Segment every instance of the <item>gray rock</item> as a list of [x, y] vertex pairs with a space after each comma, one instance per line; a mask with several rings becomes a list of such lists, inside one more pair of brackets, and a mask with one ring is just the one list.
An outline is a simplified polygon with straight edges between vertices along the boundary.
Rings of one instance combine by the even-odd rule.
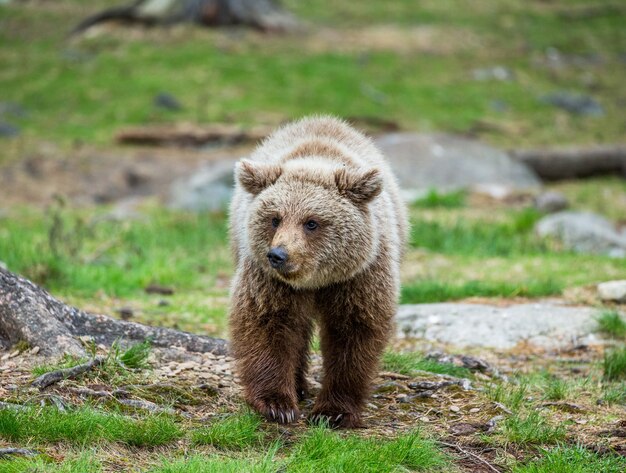
[[591, 97], [564, 91], [560, 91], [541, 97], [541, 101], [566, 110], [571, 113], [581, 115], [594, 116], [598, 117], [604, 115], [604, 109], [596, 100]]
[[505, 81], [510, 81], [514, 79], [514, 73], [509, 69], [503, 66], [494, 66], [489, 68], [481, 68], [472, 70], [472, 76], [475, 80], [480, 81], [494, 80]]
[[626, 236], [618, 233], [611, 222], [599, 215], [587, 212], [564, 211], [549, 215], [538, 221], [535, 228], [536, 233], [542, 237], [556, 238], [562, 242], [565, 248], [582, 253], [604, 254], [615, 257], [626, 257]]
[[168, 93], [159, 93], [154, 97], [153, 102], [156, 107], [161, 108], [172, 111], [182, 110], [183, 107], [176, 97]]
[[600, 299], [604, 301], [617, 302], [626, 302], [626, 280], [616, 280], [614, 281], [609, 281], [598, 284], [597, 288]]
[[20, 104], [16, 102], [8, 101], [2, 101], [0, 104], [0, 116], [2, 117], [23, 118], [27, 116], [27, 112], [25, 108]]
[[192, 175], [178, 180], [172, 184], [168, 206], [172, 208], [197, 212], [225, 210], [232, 196], [234, 185], [234, 166], [236, 159], [225, 160], [205, 165]]
[[541, 212], [548, 213], [552, 213], [560, 211], [568, 208], [569, 204], [568, 200], [562, 193], [553, 191], [542, 193], [535, 197], [534, 205], [535, 203], [535, 208]]
[[393, 169], [398, 177], [406, 198], [415, 199], [430, 189], [449, 191], [464, 189], [478, 185], [497, 185], [520, 189], [538, 188], [541, 184], [534, 172], [525, 165], [510, 158], [505, 152], [482, 143], [453, 135], [440, 134], [392, 133], [381, 136], [376, 140], [376, 144], [389, 160]]
[[17, 127], [6, 123], [0, 123], [0, 137], [14, 137], [20, 134], [20, 129]]
[[585, 307], [571, 307], [555, 301], [542, 301], [540, 302], [510, 305], [506, 307], [481, 304], [455, 303], [445, 303], [406, 305], [400, 305], [396, 318], [398, 337], [421, 338], [462, 347], [474, 346], [501, 349], [512, 349], [519, 343], [528, 343], [535, 346], [552, 349], [582, 344], [598, 343], [601, 341], [594, 334], [596, 309]]

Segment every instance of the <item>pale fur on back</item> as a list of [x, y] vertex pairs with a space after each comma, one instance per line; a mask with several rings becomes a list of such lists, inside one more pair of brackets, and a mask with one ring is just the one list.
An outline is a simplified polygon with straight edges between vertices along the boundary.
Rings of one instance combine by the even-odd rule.
[[[399, 275], [400, 259], [407, 239], [408, 227], [406, 211], [404, 204], [400, 197], [398, 184], [387, 162], [371, 140], [341, 120], [330, 116], [313, 116], [288, 124], [277, 130], [262, 142], [248, 159], [254, 162], [280, 164], [284, 177], [293, 176], [297, 178], [298, 174], [305, 174], [309, 180], [319, 178], [320, 182], [326, 182], [335, 171], [342, 167], [365, 171], [375, 168], [379, 170], [383, 183], [381, 193], [368, 204], [373, 221], [374, 237], [375, 242], [369, 262], [373, 262], [383, 243], [386, 252], [396, 267], [395, 275]], [[230, 210], [230, 229], [234, 252], [237, 260], [247, 253], [249, 245], [247, 225], [250, 205], [255, 197], [245, 191], [237, 180], [235, 191]]]

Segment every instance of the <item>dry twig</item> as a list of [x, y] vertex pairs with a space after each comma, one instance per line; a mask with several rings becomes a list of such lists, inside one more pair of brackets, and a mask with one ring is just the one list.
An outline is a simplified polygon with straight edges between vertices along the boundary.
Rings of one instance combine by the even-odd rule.
[[442, 445], [447, 447], [452, 448], [467, 456], [470, 456], [478, 461], [482, 464], [486, 466], [489, 470], [498, 473], [502, 473], [497, 468], [483, 458], [476, 454], [461, 447], [460, 445], [446, 442], [439, 441], [438, 443]]
[[38, 452], [30, 449], [20, 448], [0, 448], [0, 458], [12, 455], [31, 456], [38, 455]]
[[43, 374], [32, 382], [32, 386], [42, 389], [65, 379], [74, 378], [100, 365], [104, 362], [105, 358], [101, 356], [97, 356], [86, 363], [75, 366], [71, 368], [62, 369]]

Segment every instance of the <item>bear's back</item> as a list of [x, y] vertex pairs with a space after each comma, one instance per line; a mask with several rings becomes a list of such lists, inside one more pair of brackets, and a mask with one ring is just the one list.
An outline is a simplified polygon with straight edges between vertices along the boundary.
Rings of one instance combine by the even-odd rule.
[[366, 169], [374, 166], [379, 167], [383, 171], [388, 171], [388, 165], [370, 139], [351, 127], [345, 122], [337, 118], [328, 116], [316, 116], [304, 118], [289, 124], [279, 129], [267, 138], [251, 156], [252, 161], [275, 162], [282, 162], [314, 156], [318, 158], [322, 157], [329, 160], [338, 161], [351, 167], [357, 167]]

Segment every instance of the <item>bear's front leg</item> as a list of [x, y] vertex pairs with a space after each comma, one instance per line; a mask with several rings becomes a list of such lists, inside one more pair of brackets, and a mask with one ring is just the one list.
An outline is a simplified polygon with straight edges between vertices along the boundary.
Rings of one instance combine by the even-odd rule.
[[256, 410], [268, 419], [282, 423], [294, 422], [300, 415], [297, 405], [298, 400], [296, 375], [302, 361], [302, 352], [308, 349], [311, 321], [299, 310], [298, 295], [293, 289], [271, 278], [251, 265], [243, 264], [235, 278], [233, 289], [230, 322], [232, 352], [235, 358], [246, 401]]
[[353, 428], [362, 427], [361, 413], [368, 395], [371, 382], [377, 371], [379, 359], [385, 347], [392, 324], [392, 318], [395, 312], [395, 292], [392, 288], [376, 287], [366, 284], [359, 280], [321, 291], [318, 297], [321, 313], [321, 344], [323, 359], [324, 377], [321, 390], [310, 418], [312, 422], [326, 421], [332, 428]]

